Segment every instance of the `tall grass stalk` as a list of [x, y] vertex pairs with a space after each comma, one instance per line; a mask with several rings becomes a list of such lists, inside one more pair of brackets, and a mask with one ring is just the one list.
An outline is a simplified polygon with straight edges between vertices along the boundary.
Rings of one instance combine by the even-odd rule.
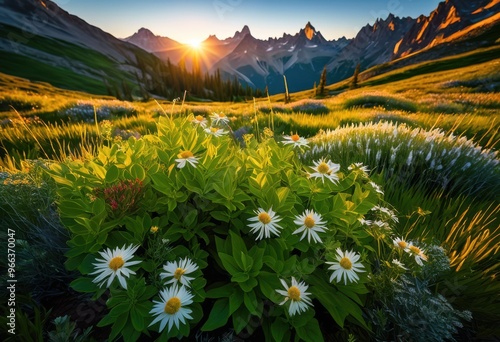
[[11, 106], [11, 107], [21, 120], [21, 121], [25, 128], [31, 135], [38, 145], [39, 147], [43, 152], [46, 158], [49, 159], [49, 157], [48, 155], [43, 148], [43, 147], [38, 140], [36, 136], [26, 123], [24, 121], [22, 117], [16, 109]]
[[254, 119], [255, 125], [256, 138], [260, 143], [260, 132], [259, 128], [258, 119], [257, 109], [256, 100], [254, 96], [253, 100], [254, 106]]

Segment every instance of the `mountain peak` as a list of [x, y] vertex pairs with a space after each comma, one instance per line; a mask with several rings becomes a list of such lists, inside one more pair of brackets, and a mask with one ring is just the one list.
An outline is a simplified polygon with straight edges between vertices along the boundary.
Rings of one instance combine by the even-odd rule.
[[155, 36], [153, 32], [146, 28], [142, 27], [133, 35], [136, 35], [144, 37], [153, 37]]
[[249, 27], [246, 25], [245, 24], [241, 31], [236, 31], [236, 32], [233, 38], [238, 38], [242, 39], [243, 38], [247, 35], [251, 35], [251, 33]]
[[304, 29], [304, 32], [307, 38], [310, 40], [313, 38], [316, 32], [315, 28], [314, 28], [310, 22], [309, 20]]

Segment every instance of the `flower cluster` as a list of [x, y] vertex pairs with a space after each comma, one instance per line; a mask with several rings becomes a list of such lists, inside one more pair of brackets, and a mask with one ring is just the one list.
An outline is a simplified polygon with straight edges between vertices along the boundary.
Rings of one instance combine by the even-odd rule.
[[103, 198], [111, 210], [113, 216], [117, 217], [127, 213], [133, 213], [138, 207], [140, 200], [143, 195], [143, 182], [137, 178], [133, 180], [121, 180], [116, 184], [103, 188], [95, 188], [92, 195], [98, 198]]
[[92, 101], [77, 101], [77, 103], [61, 112], [61, 115], [77, 121], [94, 122], [96, 116], [98, 120], [109, 120], [113, 116], [125, 116], [136, 115], [137, 113], [136, 109], [128, 102], [113, 100], [94, 100]]
[[223, 112], [217, 113], [215, 112], [210, 115], [211, 123], [208, 127], [208, 120], [204, 116], [200, 115], [196, 115], [191, 121], [194, 126], [198, 126], [202, 128], [206, 134], [211, 136], [220, 137], [229, 133], [229, 131], [224, 129], [223, 126], [228, 126], [230, 120]]
[[393, 240], [394, 245], [397, 249], [402, 250], [407, 253], [411, 256], [414, 257], [416, 263], [421, 266], [423, 265], [423, 261], [427, 261], [428, 259], [425, 253], [425, 250], [423, 250], [414, 244], [415, 243], [405, 241], [404, 239], [397, 237]]

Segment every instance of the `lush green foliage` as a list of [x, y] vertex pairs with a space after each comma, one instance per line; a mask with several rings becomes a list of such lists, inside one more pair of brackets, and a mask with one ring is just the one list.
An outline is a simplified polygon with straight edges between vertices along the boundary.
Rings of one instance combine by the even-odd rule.
[[[367, 264], [377, 258], [377, 242], [362, 226], [358, 220], [368, 214], [380, 200], [377, 192], [362, 170], [354, 169], [350, 173], [340, 174], [338, 183], [306, 177], [310, 168], [297, 160], [291, 146], [281, 146], [269, 137], [259, 144], [253, 139], [247, 138], [247, 147], [243, 151], [229, 138], [209, 135], [186, 119], [178, 119], [173, 122], [163, 118], [158, 125], [158, 136], [147, 136], [102, 148], [93, 160], [53, 164], [50, 173], [58, 184], [60, 218], [71, 232], [66, 267], [78, 270], [84, 275], [71, 285], [79, 291], [90, 292], [99, 297], [104, 291], [88, 277], [93, 271], [97, 253], [105, 248], [114, 248], [132, 244], [140, 246], [136, 255], [141, 259], [140, 265], [131, 268], [138, 274], [128, 279], [128, 291], [111, 283], [111, 298], [107, 301], [110, 312], [99, 325], [112, 325], [111, 339], [121, 335], [127, 340], [158, 328], [151, 326], [151, 301], [164, 286], [158, 275], [163, 265], [187, 257], [199, 266], [191, 286], [194, 302], [190, 307], [193, 319], [188, 324], [162, 331], [164, 336], [188, 336], [191, 329], [203, 318], [201, 330], [210, 331], [230, 324], [238, 334], [244, 331], [251, 334], [256, 327], [249, 324], [253, 317], [261, 321], [263, 332], [270, 338], [288, 340], [291, 327], [302, 340], [317, 340], [323, 338], [314, 310], [326, 310], [337, 325], [342, 327], [348, 315], [365, 327], [362, 311], [365, 277], [357, 284], [329, 283], [325, 260], [334, 260], [337, 247], [360, 252]], [[310, 292], [315, 299], [314, 308], [295, 318], [278, 305], [284, 298], [275, 291], [282, 288], [280, 278], [289, 281], [292, 276], [310, 285]], [[310, 243], [293, 233], [297, 226], [293, 220], [307, 209], [320, 213], [326, 222], [328, 234], [321, 234], [322, 243]], [[279, 235], [262, 238], [249, 227], [251, 217], [257, 216], [259, 208], [270, 212], [271, 208], [281, 218]], [[198, 162], [180, 167], [179, 161], [188, 150]], [[168, 252], [160, 252], [165, 246], [158, 241], [166, 241]], [[118, 197], [122, 205], [114, 205]]]
[[[318, 338], [318, 326], [325, 340], [390, 339], [407, 329], [413, 337], [436, 332], [464, 340], [498, 335], [499, 252], [498, 159], [500, 94], [490, 91], [499, 85], [496, 61], [423, 76], [409, 69], [403, 81], [388, 83], [392, 76], [380, 80], [381, 86], [367, 88], [362, 80], [359, 88], [312, 101], [310, 92], [290, 94], [293, 102], [281, 106], [282, 95], [245, 103], [177, 103], [173, 101], [148, 102], [119, 102], [104, 98], [90, 101], [86, 95], [0, 74], [0, 143], [3, 155], [0, 193], [1, 225], [14, 227], [19, 234], [20, 282], [39, 304], [35, 305], [22, 295], [17, 300], [24, 305], [17, 318], [26, 339], [47, 338], [48, 324], [57, 314], [44, 311], [43, 306], [61, 309], [50, 301], [56, 296], [84, 301], [84, 295], [100, 296], [99, 305], [109, 298], [104, 318], [91, 334], [136, 337], [142, 332], [153, 337], [170, 334], [210, 339], [214, 335], [275, 339], [308, 336]], [[148, 326], [157, 315], [150, 311], [164, 299], [157, 295], [173, 287], [162, 266], [180, 265], [187, 258], [194, 263], [185, 277], [192, 277], [188, 291], [193, 296], [185, 307], [192, 311], [186, 322], [158, 333], [161, 322]], [[94, 284], [96, 267], [106, 249], [133, 247], [138, 246], [125, 268], [137, 273], [125, 278], [127, 291], [116, 278], [106, 291], [102, 279]], [[338, 260], [335, 247], [360, 252], [360, 263], [365, 267], [357, 284], [331, 281], [327, 262]], [[309, 208], [320, 214], [329, 232], [317, 232], [323, 243], [306, 242], [294, 221]], [[285, 291], [293, 278], [307, 287], [312, 306], [289, 313], [290, 302], [275, 290]], [[251, 227], [261, 209], [270, 214], [271, 204], [281, 235], [257, 240], [259, 230]], [[339, 183], [309, 177], [321, 157], [340, 164]], [[191, 127], [191, 113], [205, 117], [213, 113], [228, 113], [232, 131], [224, 120], [215, 131]], [[412, 254], [393, 248], [395, 236], [424, 249], [427, 259], [420, 268]], [[38, 157], [56, 159], [51, 174], [57, 178], [60, 215], [54, 211], [55, 185], [41, 172], [49, 161], [31, 163], [24, 159]], [[315, 136], [315, 145], [297, 159], [292, 147], [282, 145], [296, 138], [313, 138], [320, 129], [333, 131]], [[61, 319], [57, 332], [77, 338], [70, 322]], [[428, 321], [416, 326], [406, 324], [416, 313]], [[376, 210], [358, 209], [352, 199], [369, 194], [359, 202]], [[412, 292], [411, 302], [396, 294], [403, 289]], [[86, 291], [83, 295], [68, 294], [70, 281], [74, 289]], [[473, 321], [467, 322], [462, 310], [471, 310]], [[158, 116], [178, 118], [173, 123], [162, 118], [157, 130]], [[460, 322], [466, 326], [454, 335], [454, 324]], [[380, 203], [382, 193], [391, 205]], [[183, 168], [175, 161], [186, 157]], [[187, 148], [195, 157], [190, 164]], [[72, 271], [64, 270], [63, 261]]]

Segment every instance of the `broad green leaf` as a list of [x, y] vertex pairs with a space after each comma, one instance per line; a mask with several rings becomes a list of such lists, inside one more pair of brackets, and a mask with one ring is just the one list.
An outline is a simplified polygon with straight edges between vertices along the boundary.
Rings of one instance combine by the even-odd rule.
[[248, 273], [240, 272], [236, 272], [238, 273], [234, 273], [231, 279], [232, 282], [242, 283], [247, 281], [249, 278], [249, 277]]
[[74, 280], [70, 283], [70, 287], [77, 291], [77, 292], [90, 293], [97, 291], [98, 287], [96, 283], [93, 282], [91, 278], [83, 277], [81, 277]]
[[203, 331], [211, 331], [223, 326], [227, 323], [230, 315], [229, 310], [229, 301], [227, 298], [223, 298], [216, 301], [211, 311], [207, 320], [200, 329]]
[[238, 266], [234, 259], [231, 255], [224, 253], [219, 252], [218, 254], [221, 260], [223, 265], [228, 272], [233, 275], [238, 273], [242, 271], [242, 269], [238, 267]]
[[134, 329], [140, 332], [141, 331], [145, 328], [145, 316], [141, 315], [143, 314], [133, 306], [130, 311], [130, 318]]
[[230, 283], [222, 286], [211, 289], [209, 289], [206, 293], [206, 297], [209, 298], [216, 298], [231, 297], [234, 291], [234, 285]]
[[273, 340], [277, 342], [286, 341], [285, 336], [288, 332], [289, 332], [290, 328], [289, 324], [279, 317], [277, 317], [273, 323], [271, 325], [271, 329]]
[[318, 342], [324, 341], [324, 339], [318, 322], [316, 318], [311, 318], [306, 325], [296, 328], [296, 331], [299, 337], [305, 341]]
[[116, 181], [118, 179], [119, 175], [119, 170], [116, 165], [115, 166], [114, 164], [110, 166], [106, 173], [105, 180], [108, 183], [112, 183]]
[[130, 169], [130, 173], [134, 179], [135, 178], [136, 178], [142, 181], [145, 179], [145, 171], [143, 167], [141, 165], [137, 164], [133, 164]]

